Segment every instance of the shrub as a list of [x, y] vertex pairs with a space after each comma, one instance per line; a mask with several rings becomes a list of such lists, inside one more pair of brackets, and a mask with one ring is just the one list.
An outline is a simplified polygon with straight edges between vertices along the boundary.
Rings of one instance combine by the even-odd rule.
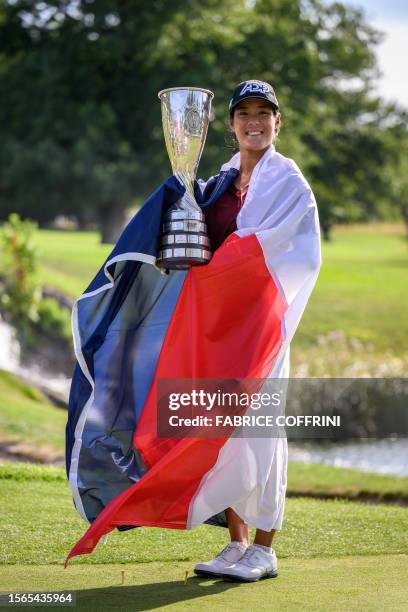
[[21, 220], [18, 214], [12, 213], [5, 224], [0, 229], [0, 275], [2, 283], [1, 306], [10, 316], [14, 324], [18, 327], [26, 327], [28, 323], [39, 321], [38, 309], [41, 297], [41, 292], [35, 280], [36, 264], [36, 250], [33, 238], [33, 233], [37, 225], [28, 220]]

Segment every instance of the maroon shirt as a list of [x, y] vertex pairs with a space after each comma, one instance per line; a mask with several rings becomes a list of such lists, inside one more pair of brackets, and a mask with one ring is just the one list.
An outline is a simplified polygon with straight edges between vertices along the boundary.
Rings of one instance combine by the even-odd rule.
[[247, 192], [247, 187], [242, 190], [238, 189], [232, 184], [216, 203], [209, 208], [205, 213], [205, 219], [207, 226], [207, 230], [211, 245], [213, 251], [217, 249], [229, 235], [237, 229], [236, 222], [236, 218], [244, 203]]

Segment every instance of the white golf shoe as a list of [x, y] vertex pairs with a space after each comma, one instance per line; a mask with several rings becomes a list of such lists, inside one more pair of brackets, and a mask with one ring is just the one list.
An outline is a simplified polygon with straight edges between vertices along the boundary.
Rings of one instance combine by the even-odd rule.
[[212, 560], [207, 562], [199, 563], [195, 566], [194, 571], [197, 575], [219, 576], [224, 572], [226, 568], [239, 561], [244, 554], [247, 547], [246, 545], [240, 542], [231, 542]]
[[278, 565], [275, 552], [269, 553], [256, 545], [250, 545], [242, 556], [239, 561], [225, 568], [221, 575], [224, 578], [237, 581], [248, 582], [253, 582], [260, 579], [277, 577], [278, 573]]

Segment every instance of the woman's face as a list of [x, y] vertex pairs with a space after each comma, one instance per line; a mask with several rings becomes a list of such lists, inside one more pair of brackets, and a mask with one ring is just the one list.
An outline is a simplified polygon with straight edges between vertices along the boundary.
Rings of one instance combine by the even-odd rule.
[[274, 141], [280, 126], [280, 113], [274, 115], [273, 108], [267, 101], [256, 98], [250, 98], [243, 101], [235, 108], [233, 117], [231, 120], [231, 127], [235, 134], [238, 141], [240, 150], [257, 151], [262, 151], [267, 149]]

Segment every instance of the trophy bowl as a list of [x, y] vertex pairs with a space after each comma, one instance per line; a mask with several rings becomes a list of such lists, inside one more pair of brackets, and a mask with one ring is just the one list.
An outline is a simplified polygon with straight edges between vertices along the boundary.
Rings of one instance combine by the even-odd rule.
[[187, 269], [194, 266], [207, 264], [212, 256], [204, 215], [194, 196], [194, 183], [207, 132], [213, 93], [209, 90], [192, 87], [177, 87], [160, 91], [158, 96], [161, 101], [162, 118], [165, 141], [173, 173], [185, 188], [185, 192], [180, 200], [173, 205], [164, 215], [156, 266], [166, 269]]

